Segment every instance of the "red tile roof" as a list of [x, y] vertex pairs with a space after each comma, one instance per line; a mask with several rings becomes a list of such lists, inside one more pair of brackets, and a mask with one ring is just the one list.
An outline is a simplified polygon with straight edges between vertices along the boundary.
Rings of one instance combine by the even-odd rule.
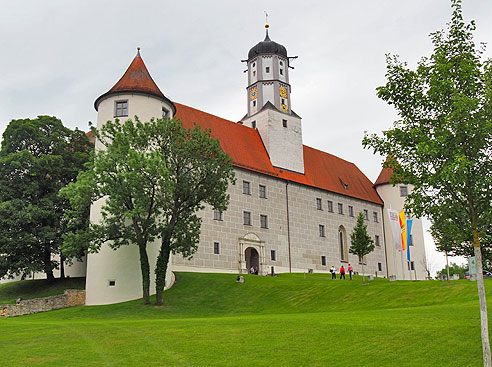
[[352, 163], [332, 155], [310, 147], [304, 146], [304, 153], [305, 175], [273, 167], [260, 137], [258, 131], [242, 125], [181, 104], [176, 103], [177, 110], [176, 115], [183, 123], [185, 127], [190, 128], [195, 123], [201, 127], [211, 129], [213, 138], [219, 140], [223, 150], [232, 158], [234, 166], [242, 168], [298, 183], [348, 196], [382, 205], [383, 203], [373, 186], [372, 182]]
[[376, 186], [390, 183], [390, 179], [392, 174], [393, 174], [393, 170], [389, 168], [383, 168], [378, 177], [374, 185], [376, 188]]
[[144, 63], [139, 51], [124, 74], [116, 84], [107, 92], [96, 99], [94, 106], [97, 112], [99, 102], [106, 97], [112, 94], [128, 92], [129, 93], [143, 93], [152, 95], [167, 101], [170, 105], [174, 107], [172, 102], [164, 95], [153, 80]]

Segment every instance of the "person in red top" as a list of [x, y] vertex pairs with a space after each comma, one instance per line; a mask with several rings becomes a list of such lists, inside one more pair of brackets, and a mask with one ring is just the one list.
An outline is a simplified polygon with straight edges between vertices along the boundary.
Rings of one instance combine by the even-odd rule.
[[340, 279], [342, 279], [342, 276], [344, 280], [345, 278], [345, 270], [343, 266], [343, 264], [340, 269]]
[[348, 264], [348, 270], [350, 278], [350, 280], [352, 280], [353, 266], [352, 268], [351, 264]]

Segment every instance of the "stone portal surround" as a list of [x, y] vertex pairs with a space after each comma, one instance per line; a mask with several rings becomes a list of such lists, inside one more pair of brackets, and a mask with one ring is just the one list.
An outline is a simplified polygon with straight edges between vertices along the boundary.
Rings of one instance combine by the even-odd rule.
[[75, 306], [84, 305], [85, 303], [85, 290], [66, 289], [63, 293], [65, 294], [48, 297], [17, 301], [17, 304], [13, 305], [4, 305], [0, 306], [0, 317], [11, 317], [49, 311], [64, 308]]

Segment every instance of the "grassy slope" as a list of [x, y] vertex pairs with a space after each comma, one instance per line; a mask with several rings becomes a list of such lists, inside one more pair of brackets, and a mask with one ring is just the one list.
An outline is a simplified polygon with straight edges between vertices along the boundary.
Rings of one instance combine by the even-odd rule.
[[[143, 306], [137, 301], [107, 306], [79, 307], [0, 321], [0, 365], [16, 366], [25, 365], [120, 366], [124, 365], [175, 366], [317, 366], [340, 365], [365, 366], [481, 366], [480, 324], [476, 284], [468, 281], [456, 281], [450, 284], [435, 281], [389, 283], [384, 279], [363, 286], [360, 281], [331, 281], [325, 275], [315, 274], [304, 279], [302, 274], [282, 275], [277, 278], [246, 276], [245, 284], [236, 284], [234, 275], [183, 273], [178, 275], [178, 284], [166, 293], [166, 307]], [[486, 280], [487, 292], [491, 292], [492, 280]]]
[[64, 289], [85, 289], [85, 278], [66, 278], [65, 280], [57, 279], [53, 282], [49, 282], [45, 279], [41, 280], [29, 280], [12, 282], [0, 284], [0, 305], [7, 304], [15, 304], [16, 299], [20, 297], [23, 299], [28, 299], [51, 296], [54, 295], [63, 294]]

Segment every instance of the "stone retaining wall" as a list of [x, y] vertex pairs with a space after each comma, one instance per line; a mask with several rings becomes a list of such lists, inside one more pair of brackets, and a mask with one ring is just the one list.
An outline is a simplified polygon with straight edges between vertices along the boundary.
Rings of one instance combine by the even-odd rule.
[[64, 291], [64, 294], [60, 295], [19, 301], [14, 305], [4, 305], [0, 306], [0, 317], [10, 317], [36, 313], [54, 310], [64, 308], [81, 305], [85, 305], [85, 290], [78, 290], [70, 289]]

